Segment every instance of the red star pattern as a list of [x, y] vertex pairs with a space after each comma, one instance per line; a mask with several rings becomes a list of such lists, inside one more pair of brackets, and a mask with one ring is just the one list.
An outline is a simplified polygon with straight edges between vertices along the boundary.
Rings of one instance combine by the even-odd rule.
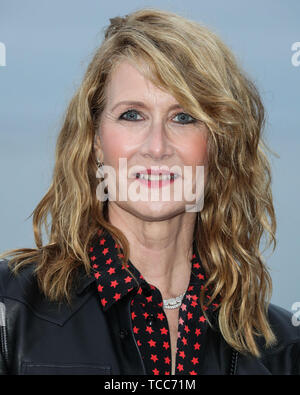
[[114, 297], [113, 297], [116, 301], [120, 299], [121, 298], [121, 294], [119, 293], [115, 293]]
[[[132, 331], [144, 363], [147, 374], [154, 375], [171, 375], [171, 345], [168, 321], [164, 309], [160, 291], [154, 286], [147, 283], [141, 274], [129, 260], [124, 266], [120, 258], [124, 256], [121, 248], [107, 231], [99, 230], [95, 239], [89, 249], [89, 254], [91, 265], [100, 299], [100, 306], [105, 311], [128, 294], [132, 294], [130, 306], [131, 310]], [[195, 244], [193, 244], [194, 251], [192, 256], [191, 265], [192, 271], [188, 288], [179, 311], [178, 328], [178, 335], [176, 349], [175, 375], [196, 375], [200, 373], [202, 349], [201, 345], [204, 341], [205, 331], [208, 324], [199, 302], [199, 294], [205, 283], [205, 274]], [[204, 308], [206, 314], [219, 308], [219, 303], [212, 303]], [[205, 295], [209, 301], [209, 291], [205, 289]], [[121, 254], [117, 248], [120, 248]]]
[[104, 287], [99, 284], [97, 289], [98, 289], [99, 292], [102, 292]]
[[158, 358], [157, 359], [157, 355], [155, 355], [151, 354], [151, 358], [150, 358], [154, 363], [157, 362]]
[[167, 330], [164, 326], [163, 328], [160, 328], [161, 334], [163, 335], [167, 335], [168, 333], [168, 328]]
[[152, 347], [156, 347], [156, 342], [151, 339], [148, 341], [149, 346]]
[[119, 283], [115, 280], [113, 281], [111, 281], [111, 287], [117, 288], [116, 287], [118, 284]]

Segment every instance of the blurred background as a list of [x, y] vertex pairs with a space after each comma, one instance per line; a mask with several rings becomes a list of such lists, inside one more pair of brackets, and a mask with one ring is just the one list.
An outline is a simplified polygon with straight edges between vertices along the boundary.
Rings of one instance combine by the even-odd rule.
[[298, 208], [300, 189], [300, 103], [300, 0], [254, 0], [250, 1], [230, 0], [186, 0], [132, 1], [70, 0], [0, 0], [0, 66], [0, 177], [1, 182], [0, 199], [0, 252], [13, 248], [35, 247], [32, 226], [32, 217], [28, 218], [49, 187], [53, 170], [55, 143], [66, 107], [79, 84], [96, 47], [102, 42], [104, 29], [109, 25], [109, 18], [125, 15], [142, 7], [151, 7], [171, 11], [204, 24], [220, 36], [236, 55], [241, 65], [259, 88], [267, 113], [265, 139], [269, 146], [280, 157], [270, 156], [273, 178], [272, 185], [278, 224], [277, 236], [278, 242], [277, 248], [272, 255], [270, 249], [264, 254], [271, 272], [274, 287], [272, 302], [290, 310], [295, 302], [300, 301], [300, 237], [299, 224], [300, 216]]

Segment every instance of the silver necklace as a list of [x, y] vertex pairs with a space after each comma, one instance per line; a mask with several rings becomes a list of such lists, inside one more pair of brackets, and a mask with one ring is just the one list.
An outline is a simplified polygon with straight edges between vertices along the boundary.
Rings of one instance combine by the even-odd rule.
[[165, 309], [174, 309], [180, 307], [182, 303], [183, 298], [185, 294], [185, 293], [182, 294], [174, 298], [167, 299], [163, 299], [163, 305]]

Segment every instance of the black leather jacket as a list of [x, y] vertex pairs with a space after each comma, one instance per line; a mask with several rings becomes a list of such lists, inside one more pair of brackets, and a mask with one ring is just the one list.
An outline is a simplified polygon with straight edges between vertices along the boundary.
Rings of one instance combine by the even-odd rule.
[[[74, 295], [72, 305], [49, 302], [40, 293], [33, 272], [33, 265], [23, 268], [18, 276], [12, 275], [5, 259], [0, 264], [0, 374], [26, 375], [31, 374], [59, 374], [142, 375], [146, 372], [132, 331], [130, 315], [130, 293], [104, 313], [100, 307], [99, 296], [94, 283], [94, 278], [82, 274]], [[259, 374], [263, 375], [278, 374], [300, 374], [300, 327], [293, 326], [290, 313], [278, 306], [270, 305], [268, 314], [270, 323], [278, 339], [278, 344], [272, 348], [265, 351], [261, 345], [262, 355], [260, 359], [238, 353], [227, 345], [218, 329], [207, 328], [201, 356], [202, 374], [218, 374], [222, 375], [233, 374]]]

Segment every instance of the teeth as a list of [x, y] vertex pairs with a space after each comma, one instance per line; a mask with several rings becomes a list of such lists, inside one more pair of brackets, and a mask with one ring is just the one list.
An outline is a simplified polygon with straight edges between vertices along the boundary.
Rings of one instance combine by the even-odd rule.
[[152, 175], [137, 173], [136, 176], [136, 178], [145, 179], [143, 180], [153, 181], [168, 180], [177, 178], [178, 176], [177, 174], [171, 175]]

